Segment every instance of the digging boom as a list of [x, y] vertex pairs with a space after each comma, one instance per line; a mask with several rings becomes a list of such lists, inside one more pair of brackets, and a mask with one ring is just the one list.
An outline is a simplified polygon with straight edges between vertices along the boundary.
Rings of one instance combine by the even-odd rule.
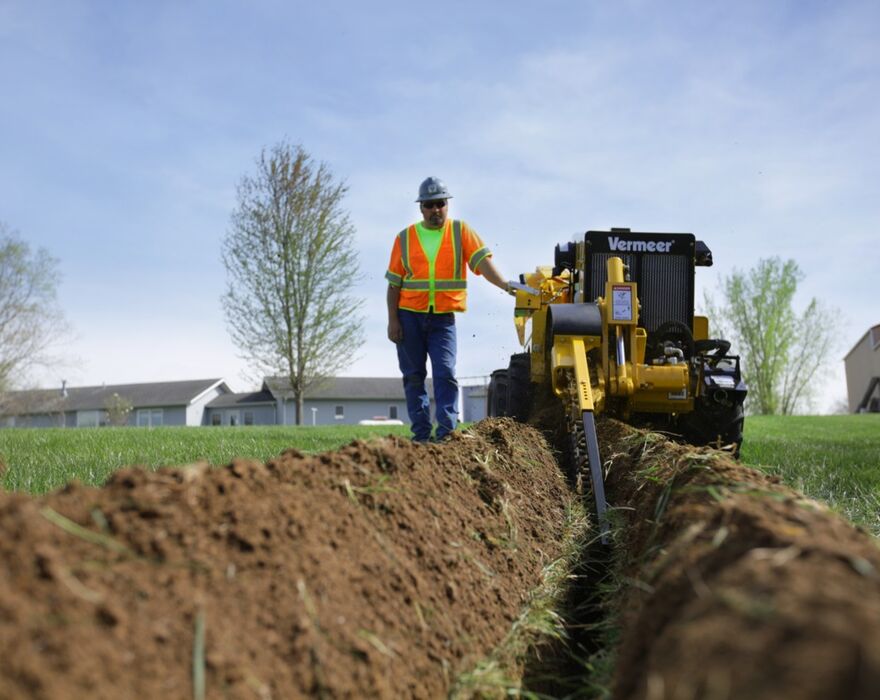
[[694, 267], [712, 265], [711, 251], [691, 234], [659, 233], [635, 233], [627, 229], [587, 232], [582, 239], [556, 246], [554, 266], [538, 267], [533, 273], [521, 275], [516, 289], [515, 326], [525, 352], [512, 356], [508, 369], [494, 371], [489, 389], [489, 416], [509, 415], [527, 421], [533, 398], [548, 388], [561, 403], [569, 436], [569, 476], [579, 488], [588, 477], [604, 541], [608, 532], [602, 465], [594, 417], [605, 413], [631, 423], [665, 431], [695, 444], [726, 447], [737, 455], [742, 441], [744, 399], [747, 391], [741, 377], [738, 356], [728, 354], [729, 342], [709, 336], [709, 318], [694, 314]]

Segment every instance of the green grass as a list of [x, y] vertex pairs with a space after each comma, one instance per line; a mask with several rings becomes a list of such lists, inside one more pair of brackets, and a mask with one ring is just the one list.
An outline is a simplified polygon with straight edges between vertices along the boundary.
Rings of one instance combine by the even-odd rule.
[[746, 418], [742, 457], [743, 463], [781, 477], [784, 482], [811, 497], [825, 502], [854, 522], [866, 528], [876, 536], [880, 536], [880, 415], [874, 414], [831, 416], [752, 416]]
[[214, 464], [225, 464], [238, 456], [265, 461], [292, 447], [304, 452], [314, 453], [335, 449], [356, 439], [367, 439], [391, 434], [409, 436], [409, 426], [321, 426], [315, 427], [249, 426], [245, 427], [182, 427], [146, 428], [10, 429], [0, 430], [0, 460], [8, 466], [0, 482], [4, 489], [40, 493], [51, 491], [74, 479], [89, 485], [101, 485], [116, 469], [131, 465], [140, 465], [152, 468], [168, 465], [179, 465], [204, 460]]
[[[0, 429], [0, 458], [8, 467], [0, 482], [5, 489], [41, 493], [57, 488], [74, 479], [90, 485], [100, 485], [119, 467], [139, 464], [151, 468], [167, 465], [179, 465], [202, 460], [221, 465], [238, 456], [266, 461], [289, 447], [312, 453], [335, 449], [355, 439], [394, 434], [408, 437], [409, 426], [321, 426], [317, 427], [253, 426], [232, 428], [221, 427], [199, 428], [173, 427], [151, 429], [133, 428], [62, 429]], [[786, 483], [810, 496], [823, 501], [880, 537], [880, 415], [865, 414], [834, 416], [748, 416], [742, 453], [743, 463], [780, 476]]]

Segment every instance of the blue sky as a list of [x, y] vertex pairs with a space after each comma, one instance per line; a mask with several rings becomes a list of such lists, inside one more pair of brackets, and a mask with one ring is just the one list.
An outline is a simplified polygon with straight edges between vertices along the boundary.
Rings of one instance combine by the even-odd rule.
[[[356, 228], [364, 278], [357, 288], [366, 301], [368, 342], [353, 352], [348, 375], [397, 375], [396, 357], [385, 336], [384, 273], [393, 234], [419, 215], [413, 201], [419, 181], [431, 174], [442, 176], [454, 194], [452, 213], [474, 225], [494, 251], [496, 263], [508, 277], [551, 262], [554, 245], [584, 230], [623, 226], [641, 230], [693, 232], [713, 249], [716, 267], [700, 270], [698, 290], [715, 288], [723, 276], [773, 254], [796, 260], [806, 275], [796, 302], [804, 306], [812, 295], [841, 310], [843, 332], [819, 411], [845, 396], [842, 357], [870, 326], [880, 322], [876, 288], [880, 259], [880, 5], [876, 2], [540, 2], [350, 3], [246, 2], [0, 2], [0, 219], [60, 259], [62, 305], [76, 336], [62, 348], [70, 364], [37, 377], [45, 385], [114, 383], [222, 376], [238, 391], [251, 387], [226, 330], [219, 300], [226, 284], [219, 249], [235, 202], [235, 186], [263, 148], [284, 139], [302, 145], [351, 187], [346, 203]], [[459, 376], [487, 375], [517, 349], [510, 300], [481, 279], [471, 285], [469, 312], [459, 319]]]

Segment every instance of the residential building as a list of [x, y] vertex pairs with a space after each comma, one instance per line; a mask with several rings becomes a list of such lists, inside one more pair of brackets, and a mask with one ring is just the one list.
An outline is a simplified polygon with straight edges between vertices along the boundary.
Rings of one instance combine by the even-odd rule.
[[[282, 377], [267, 377], [257, 392], [233, 393], [222, 379], [81, 387], [11, 392], [0, 395], [0, 427], [92, 427], [116, 424], [151, 427], [166, 425], [199, 426], [295, 425], [296, 406], [290, 382]], [[302, 425], [351, 425], [366, 421], [398, 420], [409, 423], [401, 377], [336, 377], [327, 379], [311, 389], [304, 399]], [[463, 384], [461, 392], [461, 409], [463, 421], [476, 421], [486, 417], [486, 381], [475, 385]], [[121, 415], [110, 408], [114, 402], [131, 409]], [[429, 398], [433, 395], [432, 379], [427, 380]], [[430, 399], [432, 415], [434, 402]]]
[[[302, 423], [306, 425], [356, 424], [363, 420], [388, 419], [409, 421], [402, 381], [399, 377], [334, 377], [326, 380], [311, 389], [304, 400]], [[277, 400], [277, 424], [293, 425], [296, 421], [296, 406], [290, 382], [285, 378], [268, 376], [264, 381], [263, 388], [271, 393]], [[433, 395], [432, 382], [427, 379], [429, 395]]]
[[257, 392], [233, 393], [220, 394], [205, 406], [206, 415], [204, 424], [213, 426], [262, 425], [276, 425], [277, 407], [277, 400], [264, 384], [263, 388]]
[[[206, 420], [205, 407], [219, 395], [231, 392], [223, 379], [205, 379], [199, 380], [78, 387], [67, 387], [65, 382], [59, 389], [6, 392], [0, 396], [0, 426], [13, 427], [94, 427], [111, 424], [117, 418], [122, 425], [149, 427], [168, 425], [204, 425]], [[108, 410], [114, 403], [130, 408], [129, 412]]]
[[853, 413], [864, 412], [880, 412], [880, 323], [869, 329], [844, 357], [848, 397], [849, 412]]

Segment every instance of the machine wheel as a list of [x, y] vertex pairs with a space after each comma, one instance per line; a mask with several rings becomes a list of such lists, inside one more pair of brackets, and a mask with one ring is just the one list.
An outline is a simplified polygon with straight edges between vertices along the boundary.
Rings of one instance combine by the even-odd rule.
[[684, 436], [687, 441], [696, 445], [706, 445], [718, 448], [733, 445], [732, 455], [738, 459], [743, 438], [744, 420], [744, 410], [741, 404], [731, 405], [715, 405], [684, 416]]
[[511, 356], [507, 377], [508, 383], [507, 406], [507, 414], [522, 422], [527, 422], [532, 404], [531, 369], [531, 353], [519, 353]]
[[507, 406], [508, 398], [508, 369], [500, 369], [492, 372], [490, 379], [487, 395], [487, 412], [490, 417], [501, 417], [509, 415]]
[[723, 444], [734, 444], [733, 456], [738, 459], [740, 455], [740, 451], [743, 440], [744, 424], [744, 409], [742, 405], [738, 404], [725, 411], [725, 423], [719, 426], [719, 434]]

